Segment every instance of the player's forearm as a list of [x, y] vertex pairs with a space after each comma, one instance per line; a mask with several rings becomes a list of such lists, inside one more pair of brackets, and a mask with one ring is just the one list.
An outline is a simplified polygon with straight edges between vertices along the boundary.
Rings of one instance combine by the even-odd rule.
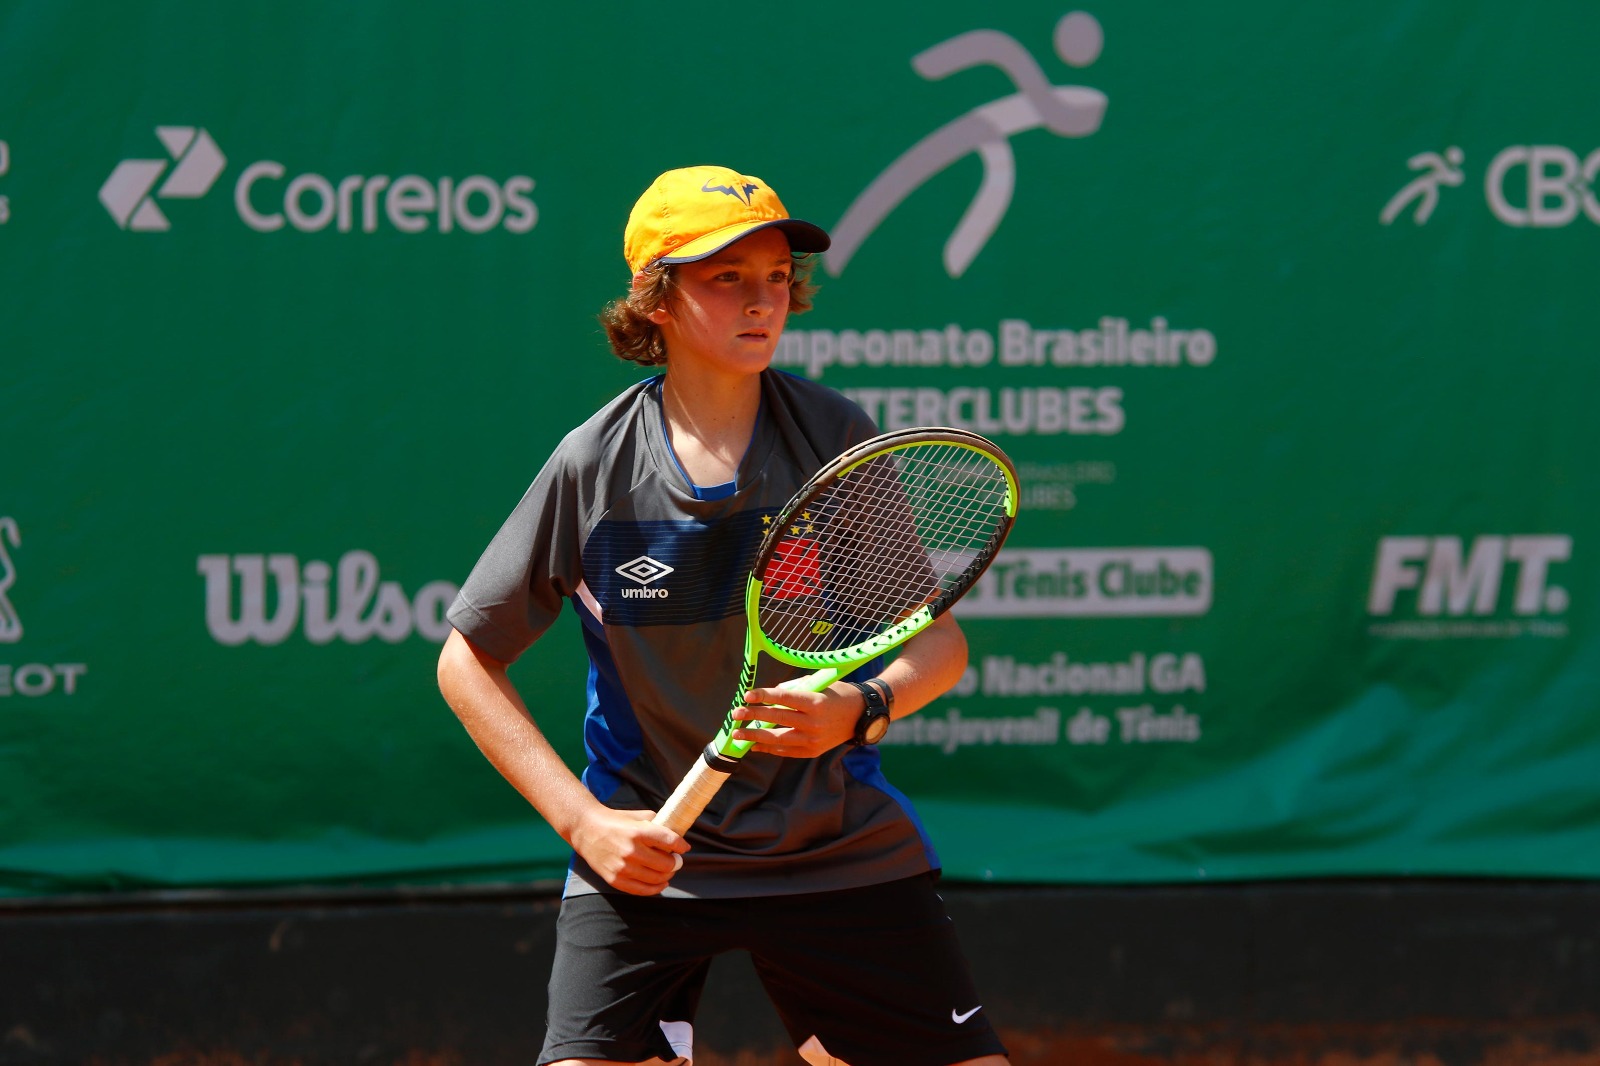
[[898, 719], [915, 712], [945, 693], [959, 681], [967, 666], [968, 654], [966, 638], [952, 617], [944, 615], [902, 647], [880, 675], [895, 693], [891, 717]]
[[451, 633], [441, 654], [438, 673], [441, 693], [481, 752], [502, 775], [569, 844], [580, 822], [601, 806], [565, 764], [537, 726], [505, 670], [505, 666], [475, 648], [457, 632]]

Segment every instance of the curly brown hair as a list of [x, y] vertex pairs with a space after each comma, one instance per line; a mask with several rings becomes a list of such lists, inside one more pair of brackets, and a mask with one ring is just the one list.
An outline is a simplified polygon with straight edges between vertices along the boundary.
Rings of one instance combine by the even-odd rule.
[[[627, 294], [608, 303], [598, 316], [613, 351], [619, 358], [646, 366], [656, 366], [667, 363], [667, 351], [659, 326], [650, 320], [649, 315], [674, 298], [678, 289], [676, 265], [658, 264], [641, 270], [642, 277]], [[812, 266], [809, 254], [792, 255], [789, 314], [801, 314], [811, 309], [816, 287], [810, 280]]]

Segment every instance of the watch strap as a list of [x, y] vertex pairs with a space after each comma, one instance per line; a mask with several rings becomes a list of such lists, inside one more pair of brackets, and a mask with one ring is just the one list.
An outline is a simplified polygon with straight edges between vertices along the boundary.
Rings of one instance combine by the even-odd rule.
[[894, 703], [894, 692], [887, 682], [880, 677], [866, 678], [862, 683], [880, 690], [885, 705], [892, 711]]
[[[872, 683], [875, 679], [864, 681], [847, 680], [847, 683], [855, 687], [862, 694], [864, 701], [863, 713], [857, 721], [851, 741], [855, 746], [867, 745], [866, 731], [870, 722], [878, 718], [888, 720], [890, 716], [890, 703], [878, 686]], [[887, 690], [887, 685], [883, 685], [883, 690]]]

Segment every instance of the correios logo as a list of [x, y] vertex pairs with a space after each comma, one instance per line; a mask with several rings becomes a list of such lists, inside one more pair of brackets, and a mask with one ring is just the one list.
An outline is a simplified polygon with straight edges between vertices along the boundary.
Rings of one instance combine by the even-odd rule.
[[[293, 168], [275, 159], [261, 159], [243, 167], [233, 185], [233, 207], [240, 220], [253, 231], [268, 233], [290, 228], [302, 232], [374, 233], [385, 226], [404, 233], [461, 231], [478, 235], [498, 228], [517, 235], [529, 232], [537, 224], [538, 210], [531, 197], [535, 179], [517, 174], [502, 181], [483, 175], [428, 177], [412, 173], [330, 176], [308, 169]], [[161, 126], [155, 131], [172, 158], [174, 168], [157, 189], [170, 161], [135, 159], [121, 161], [100, 189], [100, 200], [120, 227], [136, 231], [166, 231], [171, 225], [156, 200], [205, 197], [228, 163], [212, 136], [203, 127]]]
[[205, 622], [212, 637], [223, 645], [236, 646], [251, 642], [266, 645], [282, 644], [300, 627], [306, 640], [316, 645], [339, 641], [358, 645], [375, 637], [390, 644], [402, 641], [414, 633], [432, 642], [442, 642], [452, 628], [444, 615], [459, 589], [448, 581], [425, 583], [414, 595], [408, 595], [396, 581], [380, 581], [379, 563], [371, 552], [357, 550], [344, 553], [336, 568], [319, 559], [302, 564], [293, 554], [202, 555], [198, 559], [198, 573], [205, 578]]
[[335, 180], [316, 173], [302, 173], [289, 178], [284, 164], [270, 160], [253, 163], [243, 171], [235, 187], [235, 207], [247, 226], [262, 233], [280, 230], [286, 223], [303, 232], [317, 232], [331, 227], [344, 234], [358, 227], [365, 233], [375, 233], [383, 219], [400, 232], [417, 233], [430, 229], [446, 234], [457, 228], [479, 235], [497, 227], [519, 234], [529, 232], [537, 222], [537, 209], [529, 197], [535, 182], [530, 176], [513, 176], [502, 184], [479, 174], [458, 180], [448, 177], [433, 180], [417, 175], [351, 175]]
[[[205, 195], [225, 168], [227, 160], [205, 129], [187, 126], [161, 126], [156, 129], [157, 136], [170, 155], [171, 160], [131, 159], [120, 162], [99, 190], [100, 201], [121, 228], [144, 232], [167, 231], [171, 225], [155, 199], [196, 199]], [[159, 189], [152, 193], [171, 162], [176, 164]]]

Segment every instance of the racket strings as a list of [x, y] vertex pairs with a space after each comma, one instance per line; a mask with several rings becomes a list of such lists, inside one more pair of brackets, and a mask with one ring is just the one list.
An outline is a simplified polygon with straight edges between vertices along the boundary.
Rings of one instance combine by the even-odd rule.
[[761, 630], [775, 644], [801, 652], [840, 651], [877, 636], [926, 605], [963, 593], [993, 548], [1006, 521], [1007, 479], [1003, 468], [983, 453], [955, 445], [926, 443], [906, 445], [858, 464], [790, 515], [764, 570], [758, 613]]

